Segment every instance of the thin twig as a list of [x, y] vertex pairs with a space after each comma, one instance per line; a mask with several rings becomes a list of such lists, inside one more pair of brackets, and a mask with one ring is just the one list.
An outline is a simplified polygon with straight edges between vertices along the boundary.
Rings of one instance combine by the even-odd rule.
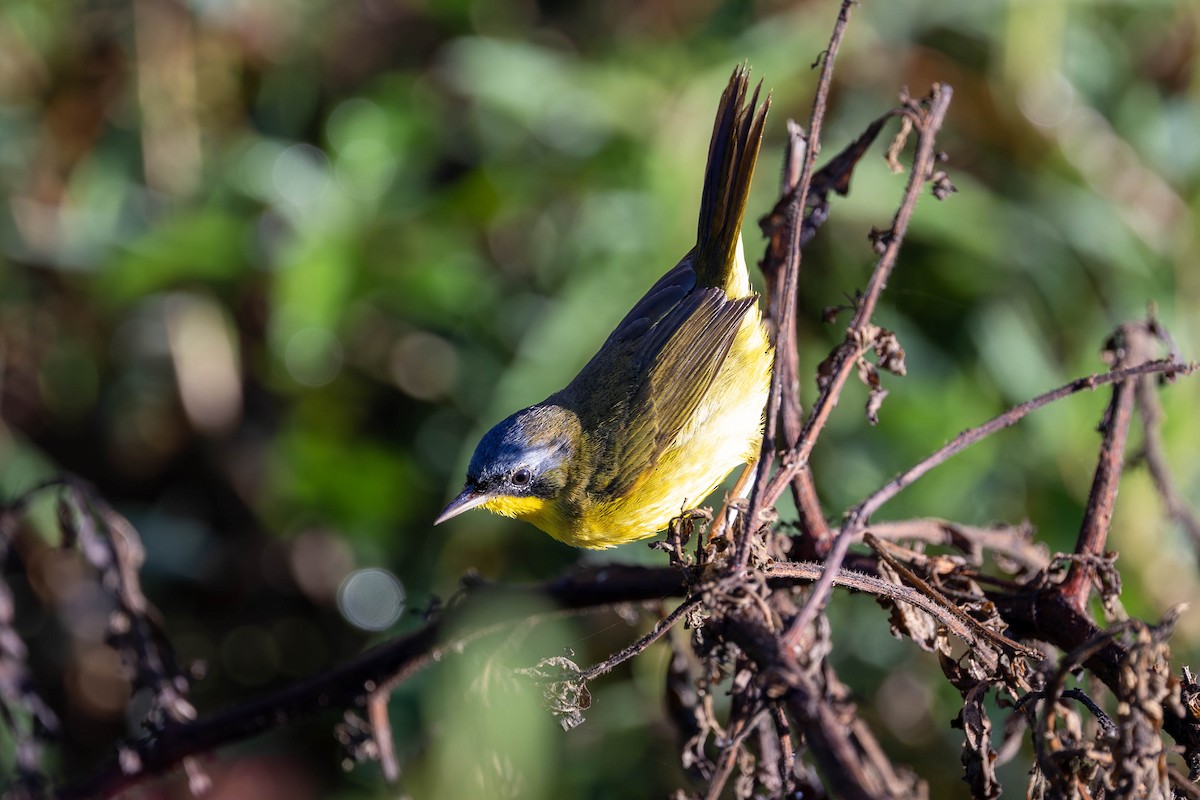
[[[982, 626], [953, 603], [914, 576], [915, 582], [923, 583], [929, 591], [925, 593], [905, 586], [900, 586], [880, 578], [849, 570], [842, 569], [834, 576], [833, 584], [913, 606], [933, 617], [946, 627], [948, 631], [968, 644], [973, 645], [982, 636], [1009, 651], [1035, 658], [1041, 658], [1041, 653]], [[824, 574], [825, 566], [809, 562], [779, 562], [772, 565], [768, 572], [768, 576], [817, 581]]]
[[704, 800], [718, 800], [736, 764], [737, 756], [739, 751], [746, 739], [755, 729], [759, 720], [766, 711], [761, 708], [748, 720], [741, 716], [729, 727], [732, 737], [722, 752], [717, 771], [710, 783]]
[[367, 703], [368, 718], [370, 722], [372, 734], [377, 748], [380, 765], [385, 781], [390, 784], [394, 784], [399, 780], [400, 770], [396, 755], [388, 712], [389, 692], [376, 692], [369, 696]]
[[790, 790], [795, 782], [795, 748], [788, 719], [782, 708], [777, 704], [772, 704], [770, 710], [777, 737], [780, 743], [781, 757], [781, 772], [785, 783], [784, 790]]
[[688, 598], [673, 610], [668, 616], [661, 620], [645, 635], [603, 661], [580, 673], [580, 678], [585, 682], [607, 673], [617, 666], [642, 652], [660, 638], [702, 600], [701, 596], [695, 595]]
[[[809, 193], [816, 158], [819, 151], [834, 63], [844, 35], [855, 0], [843, 0], [825, 53], [813, 103], [803, 164], [796, 186], [795, 218], [790, 221], [788, 259], [784, 269], [777, 330], [794, 337], [796, 305], [802, 252], [799, 243], [802, 227], [800, 223]], [[734, 573], [744, 572], [750, 553], [749, 539], [757, 534], [758, 519], [762, 510], [774, 504], [764, 498], [764, 489], [773, 468], [776, 455], [775, 442], [784, 382], [790, 378], [788, 371], [788, 348], [777, 348], [765, 416], [765, 429], [755, 478], [742, 534], [737, 541], [734, 560]]]
[[1042, 656], [1041, 651], [1015, 641], [983, 625], [961, 609], [889, 552], [887, 545], [870, 533], [865, 533], [863, 537], [866, 544], [902, 578], [921, 594], [928, 598], [955, 618], [963, 625], [972, 630], [975, 635], [963, 638], [970, 644], [975, 644], [977, 638], [987, 639], [991, 644], [1015, 654], [1040, 660]]
[[1136, 620], [1128, 620], [1098, 633], [1068, 653], [1064, 655], [1058, 667], [1042, 690], [1044, 700], [1043, 713], [1037, 725], [1033, 727], [1035, 756], [1044, 773], [1048, 768], [1053, 769], [1055, 765], [1050, 760], [1046, 754], [1044, 744], [1048, 739], [1054, 714], [1054, 707], [1063, 695], [1065, 680], [1072, 670], [1088, 661], [1091, 657], [1112, 643], [1118, 635], [1138, 624]]
[[787, 120], [788, 138], [785, 150], [781, 184], [781, 197], [794, 196], [793, 204], [787, 207], [784, 217], [784, 224], [772, 233], [763, 262], [769, 285], [768, 314], [776, 323], [774, 342], [776, 358], [772, 373], [779, 377], [780, 404], [776, 415], [767, 417], [770, 433], [776, 433], [776, 424], [782, 424], [785, 447], [793, 447], [799, 435], [802, 423], [799, 396], [799, 358], [796, 334], [796, 313], [787, 313], [786, 306], [789, 300], [786, 290], [788, 272], [793, 262], [799, 263], [798, 259], [791, 257], [794, 231], [804, 216], [804, 209], [797, 194], [809, 150], [803, 131], [793, 120]]
[[880, 539], [919, 541], [953, 547], [967, 554], [976, 564], [981, 563], [983, 554], [987, 552], [1019, 564], [1024, 570], [1035, 571], [1045, 569], [1049, 563], [1049, 551], [1044, 543], [1032, 541], [1032, 527], [1027, 523], [1016, 526], [979, 527], [937, 518], [926, 518], [872, 523], [868, 530]]
[[[828, 382], [824, 385], [796, 446], [789, 454], [764, 493], [763, 502], [772, 505], [798, 469], [805, 464], [845, 383], [867, 344], [864, 334], [874, 308], [899, 255], [899, 250], [919, 196], [936, 160], [934, 145], [952, 96], [951, 87], [936, 83], [931, 92], [929, 105], [918, 121], [919, 138], [903, 200], [894, 218], [884, 251], [877, 262], [866, 292], [861, 300], [845, 340], [838, 349]], [[843, 525], [825, 561], [828, 569], [813, 589], [800, 611], [793, 620], [785, 637], [786, 644], [793, 649], [824, 605], [833, 587], [832, 581], [845, 556], [850, 543], [851, 529]]]
[[[1200, 518], [1190, 506], [1177, 486], [1168, 464], [1162, 438], [1161, 424], [1164, 415], [1155, 382], [1144, 378], [1138, 381], [1135, 400], [1142, 427], [1143, 435], [1141, 456], [1146, 462], [1154, 485], [1169, 517], [1182, 527], [1192, 541], [1193, 546], [1200, 553]], [[1152, 317], [1148, 320], [1148, 328], [1159, 340], [1165, 343], [1173, 356], [1176, 352], [1173, 339], [1160, 322]]]
[[719, 634], [732, 641], [757, 664], [769, 696], [779, 696], [796, 722], [798, 730], [803, 731], [808, 750], [830, 786], [832, 796], [854, 800], [880, 800], [897, 797], [897, 793], [889, 791], [895, 783], [895, 771], [885, 759], [881, 762], [864, 757], [863, 749], [856, 739], [856, 727], [847, 721], [855, 716], [852, 704], [839, 704], [831, 693], [822, 690], [812, 672], [798, 667], [790, 653], [781, 647], [780, 639], [750, 615], [731, 615], [712, 622]]
[[865, 523], [881, 507], [901, 491], [950, 458], [998, 431], [1013, 425], [1032, 412], [1075, 393], [1092, 390], [1132, 377], [1156, 373], [1190, 374], [1196, 367], [1174, 360], [1162, 359], [1077, 379], [1016, 406], [980, 425], [965, 431], [914, 466], [894, 478], [849, 511], [847, 517]]
[[[1086, 707], [1096, 718], [1102, 730], [1107, 734], [1111, 734], [1116, 731], [1117, 726], [1104, 710], [1084, 692], [1079, 688], [1063, 690], [1060, 695], [1060, 699], [1073, 699], [1078, 701]], [[1014, 705], [1014, 709], [1020, 709], [1031, 700], [1044, 699], [1047, 695], [1046, 690], [1033, 690], [1022, 696]]]
[[[513, 623], [529, 619], [524, 605], [501, 601], [538, 596], [557, 604], [561, 611], [545, 613], [545, 618], [623, 603], [653, 601], [684, 594], [687, 586], [683, 571], [612, 565], [584, 572], [572, 573], [540, 585], [519, 587], [477, 585], [460, 604], [446, 610], [416, 631], [388, 641], [335, 668], [191, 722], [170, 726], [152, 737], [125, 748], [138, 757], [139, 769], [129, 772], [116, 757], [82, 780], [56, 790], [58, 799], [108, 797], [140, 779], [170, 769], [186, 757], [288, 725], [328, 709], [360, 705], [374, 692], [387, 692], [432, 663], [476, 640], [501, 631]], [[496, 620], [459, 633], [447, 642], [444, 633], [455, 628], [455, 622], [481, 609], [498, 609]]]
[[[1084, 390], [1088, 390], [1136, 376], [1158, 372], [1188, 374], [1196, 367], [1173, 360], [1158, 360], [1078, 379], [1015, 407], [979, 426], [964, 432], [921, 462], [895, 478], [848, 512], [831, 552], [826, 561], [826, 566], [836, 569], [841, 563], [849, 546], [876, 510], [910, 484], [954, 455], [999, 430], [1012, 425], [1033, 411], [1059, 399]], [[789, 643], [796, 644], [804, 629], [827, 599], [833, 583], [823, 584], [820, 580], [802, 610], [794, 619], [788, 633]]]
[[865, 293], [858, 301], [855, 314], [849, 325], [846, 338], [836, 351], [829, 378], [807, 418], [796, 447], [787, 454], [784, 465], [768, 485], [764, 502], [772, 503], [778, 498], [796, 470], [805, 465], [844, 386], [858, 359], [870, 345], [864, 334], [883, 290], [897, 261], [901, 246], [917, 202], [937, 158], [934, 148], [937, 133], [940, 129], [953, 94], [951, 87], [945, 84], [935, 84], [931, 90], [927, 108], [909, 107], [905, 116], [914, 119], [918, 132], [917, 152], [914, 157], [903, 199], [884, 240], [886, 244], [874, 268]]
[[1174, 797], [1180, 800], [1200, 800], [1200, 787], [1194, 783], [1175, 766], [1169, 764], [1167, 768], [1171, 788], [1175, 794]]

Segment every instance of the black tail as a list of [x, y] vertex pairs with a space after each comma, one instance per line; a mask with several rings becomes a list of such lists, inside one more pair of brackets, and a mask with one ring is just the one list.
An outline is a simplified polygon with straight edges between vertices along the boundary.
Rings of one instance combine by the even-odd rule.
[[770, 95], [757, 110], [761, 81], [747, 107], [745, 103], [749, 82], [749, 67], [743, 64], [736, 67], [719, 104], [710, 145], [700, 210], [695, 268], [699, 284], [711, 286], [723, 286], [734, 264], [737, 245], [751, 182], [761, 142], [765, 119], [770, 103]]

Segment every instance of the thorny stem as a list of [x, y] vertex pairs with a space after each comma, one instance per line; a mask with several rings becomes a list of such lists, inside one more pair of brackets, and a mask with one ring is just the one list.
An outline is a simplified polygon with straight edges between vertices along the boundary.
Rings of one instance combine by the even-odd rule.
[[[789, 452], [782, 466], [764, 493], [764, 502], [772, 506], [795, 472], [806, 464], [813, 447], [866, 343], [865, 331], [880, 295], [895, 264], [918, 198], [936, 160], [934, 144], [952, 97], [952, 90], [948, 85], [935, 84], [931, 92], [928, 109], [915, 121], [919, 138], [903, 200], [894, 218], [884, 251], [877, 262], [865, 294], [861, 300], [845, 340], [838, 348], [834, 367], [807, 420], [796, 447]], [[804, 632], [824, 606], [833, 588], [833, 577], [840, 567], [850, 544], [853, 531], [844, 523], [826, 559], [826, 570], [789, 627], [784, 641], [789, 648], [797, 647]]]

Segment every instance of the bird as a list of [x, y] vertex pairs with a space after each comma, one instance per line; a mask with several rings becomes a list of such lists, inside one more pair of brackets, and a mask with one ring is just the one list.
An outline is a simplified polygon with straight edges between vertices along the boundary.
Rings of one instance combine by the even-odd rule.
[[735, 68], [718, 106], [707, 158], [695, 246], [635, 304], [567, 387], [495, 424], [480, 440], [469, 463], [464, 487], [435, 520], [435, 526], [474, 507], [527, 521], [568, 546], [604, 549], [656, 535], [684, 511], [697, 507], [738, 465], [754, 463], [758, 457], [774, 351], [750, 283], [740, 231], [770, 103], [769, 93], [760, 106], [761, 80], [749, 100], [749, 67], [744, 63]]

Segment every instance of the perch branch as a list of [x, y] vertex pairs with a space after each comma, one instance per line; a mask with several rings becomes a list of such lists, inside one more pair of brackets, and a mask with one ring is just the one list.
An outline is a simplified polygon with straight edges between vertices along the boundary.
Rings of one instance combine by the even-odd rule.
[[[529, 617], [526, 610], [498, 601], [536, 596], [552, 600], [563, 611], [583, 611], [622, 603], [654, 601], [683, 594], [687, 587], [681, 570], [610, 566], [562, 577], [542, 585], [519, 587], [478, 585], [459, 606], [454, 606], [418, 630], [383, 643], [342, 666], [219, 712], [168, 728], [131, 746], [141, 762], [137, 771], [125, 771], [115, 757], [87, 778], [57, 790], [58, 799], [109, 797], [147, 775], [162, 773], [192, 754], [201, 753], [278, 728], [330, 709], [364, 705], [372, 695], [396, 685], [453, 650]], [[444, 641], [444, 635], [471, 610], [501, 609], [495, 621], [458, 635], [453, 641]]]

